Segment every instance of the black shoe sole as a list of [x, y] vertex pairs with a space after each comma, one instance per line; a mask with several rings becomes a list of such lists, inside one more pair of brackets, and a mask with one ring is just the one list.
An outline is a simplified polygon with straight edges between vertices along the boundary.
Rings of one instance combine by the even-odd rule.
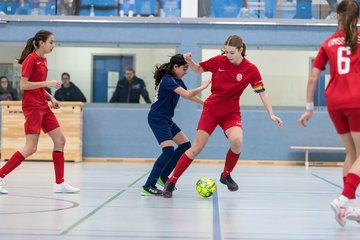
[[166, 198], [172, 198], [172, 192], [170, 192], [164, 191], [163, 193], [163, 197]]
[[236, 188], [232, 188], [228, 186], [226, 182], [224, 180], [220, 179], [220, 182], [228, 187], [228, 190], [232, 192], [238, 191], [239, 187], [237, 186]]

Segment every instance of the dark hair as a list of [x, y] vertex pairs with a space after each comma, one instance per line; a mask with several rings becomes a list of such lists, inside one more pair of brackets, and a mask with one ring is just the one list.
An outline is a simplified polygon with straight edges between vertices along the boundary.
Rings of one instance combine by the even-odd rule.
[[52, 35], [53, 35], [52, 33], [46, 30], [41, 30], [37, 32], [34, 37], [28, 39], [25, 47], [22, 52], [21, 57], [18, 59], [17, 60], [19, 64], [22, 64], [26, 57], [35, 50], [39, 48], [40, 46], [40, 41], [46, 42], [47, 39]]
[[153, 77], [155, 80], [155, 90], [156, 90], [162, 78], [165, 74], [170, 74], [174, 76], [173, 73], [173, 69], [174, 65], [182, 66], [183, 65], [187, 65], [187, 63], [184, 58], [183, 55], [184, 54], [175, 54], [170, 58], [170, 62], [155, 66], [155, 69]]
[[0, 90], [2, 90], [7, 91], [12, 89], [12, 87], [7, 76], [0, 76], [0, 81], [2, 79], [6, 79], [8, 84], [7, 88], [5, 89], [2, 88], [2, 86], [0, 86]]
[[62, 77], [67, 76], [70, 80], [70, 74], [66, 72], [64, 72], [61, 74], [61, 78], [64, 78]]
[[337, 7], [338, 21], [342, 26], [345, 31], [345, 45], [350, 47], [351, 49], [351, 53], [355, 52], [358, 46], [358, 33], [357, 24], [359, 16], [359, 5], [357, 1], [355, 0], [342, 0]]
[[224, 44], [226, 46], [236, 47], [239, 51], [242, 47], [243, 48], [243, 52], [242, 50], [241, 54], [244, 58], [246, 55], [246, 46], [241, 37], [240, 37], [236, 35], [230, 35], [227, 39]]
[[9, 81], [8, 77], [4, 76], [0, 76], [0, 80], [4, 78], [9, 82]]
[[135, 72], [134, 68], [130, 67], [126, 67], [124, 71], [124, 72], [127, 71], [131, 71], [134, 75], [135, 73]]

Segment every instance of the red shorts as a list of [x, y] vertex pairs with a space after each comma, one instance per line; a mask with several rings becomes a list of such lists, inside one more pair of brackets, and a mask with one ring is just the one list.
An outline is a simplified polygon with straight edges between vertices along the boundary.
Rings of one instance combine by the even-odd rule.
[[25, 130], [25, 134], [40, 134], [41, 130], [41, 129], [46, 133], [60, 127], [60, 126], [54, 114], [48, 106], [47, 108], [43, 109], [37, 109], [27, 110], [23, 109], [23, 110], [25, 117], [25, 121], [24, 126]]
[[335, 127], [338, 134], [344, 134], [352, 132], [360, 132], [360, 109], [345, 109], [343, 110], [328, 110], [331, 119]]
[[218, 124], [219, 125], [220, 125], [224, 132], [228, 129], [236, 126], [242, 128], [241, 118], [241, 114], [239, 112], [235, 113], [231, 113], [227, 115], [222, 115], [220, 116], [214, 115], [210, 112], [206, 110], [203, 110], [203, 111], [198, 124], [198, 129], [200, 129], [206, 131], [210, 136]]

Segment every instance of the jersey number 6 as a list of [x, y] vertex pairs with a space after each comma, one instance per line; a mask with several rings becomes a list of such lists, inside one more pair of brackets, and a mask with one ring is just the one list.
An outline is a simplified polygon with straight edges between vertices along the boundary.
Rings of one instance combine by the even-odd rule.
[[349, 73], [350, 71], [350, 58], [349, 56], [351, 53], [350, 47], [339, 47], [337, 52], [338, 56], [337, 61], [338, 72], [340, 75]]

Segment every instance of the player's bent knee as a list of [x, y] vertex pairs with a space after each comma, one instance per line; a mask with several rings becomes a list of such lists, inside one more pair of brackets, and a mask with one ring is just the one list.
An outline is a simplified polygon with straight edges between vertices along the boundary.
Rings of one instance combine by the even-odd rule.
[[230, 141], [230, 142], [232, 146], [240, 149], [242, 148], [243, 142], [241, 138], [236, 138]]
[[57, 148], [63, 148], [65, 145], [66, 141], [65, 137], [60, 137], [62, 138], [55, 139], [54, 142], [54, 146]]

